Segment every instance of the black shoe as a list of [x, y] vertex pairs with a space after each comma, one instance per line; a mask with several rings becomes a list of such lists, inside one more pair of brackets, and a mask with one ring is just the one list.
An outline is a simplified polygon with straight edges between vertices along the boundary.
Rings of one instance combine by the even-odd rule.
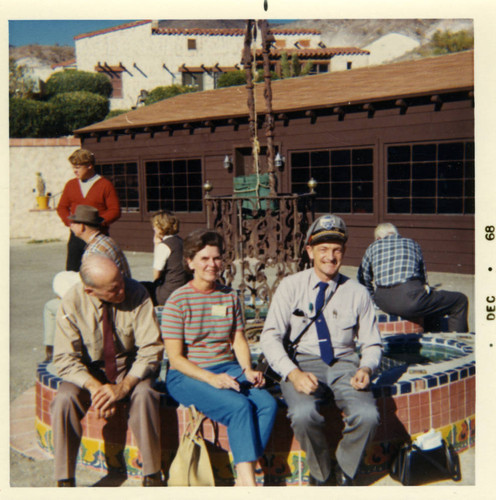
[[336, 485], [339, 486], [353, 486], [353, 479], [346, 474], [341, 468], [339, 464], [337, 464], [335, 470]]
[[75, 478], [68, 478], [70, 479], [58, 480], [57, 483], [57, 487], [74, 487], [76, 486], [75, 482]]
[[161, 486], [163, 485], [160, 471], [156, 472], [156, 473], [144, 476], [142, 482], [142, 486], [147, 487], [152, 487]]
[[309, 486], [328, 486], [330, 485], [329, 482], [330, 477], [323, 481], [317, 479], [310, 474], [309, 475]]

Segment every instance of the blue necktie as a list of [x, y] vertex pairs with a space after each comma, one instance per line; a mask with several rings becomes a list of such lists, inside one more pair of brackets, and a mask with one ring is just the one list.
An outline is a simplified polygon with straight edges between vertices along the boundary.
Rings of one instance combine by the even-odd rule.
[[319, 282], [319, 291], [316, 300], [316, 311], [319, 315], [316, 320], [316, 326], [319, 342], [319, 346], [322, 359], [326, 364], [330, 364], [334, 357], [332, 345], [331, 343], [329, 330], [324, 317], [322, 308], [324, 304], [326, 288], [330, 285], [325, 282]]

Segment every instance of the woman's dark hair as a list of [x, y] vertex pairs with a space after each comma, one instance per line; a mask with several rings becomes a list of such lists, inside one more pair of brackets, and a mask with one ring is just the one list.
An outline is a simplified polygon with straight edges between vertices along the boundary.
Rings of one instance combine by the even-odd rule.
[[192, 260], [197, 253], [207, 246], [213, 246], [218, 248], [220, 253], [222, 254], [224, 250], [224, 241], [222, 236], [217, 232], [207, 229], [198, 229], [191, 232], [185, 239], [183, 243], [183, 262], [185, 269], [189, 272], [191, 272], [188, 265], [188, 259]]

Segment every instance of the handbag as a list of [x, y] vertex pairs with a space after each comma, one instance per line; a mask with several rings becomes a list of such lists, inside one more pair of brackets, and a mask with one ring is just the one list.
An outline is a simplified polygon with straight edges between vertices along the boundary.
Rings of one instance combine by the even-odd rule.
[[427, 450], [423, 450], [413, 443], [408, 443], [402, 446], [391, 465], [390, 476], [407, 486], [424, 484], [428, 482], [445, 478], [450, 478], [455, 481], [459, 481], [461, 477], [459, 458], [451, 444], [449, 444], [443, 439], [440, 446]]
[[[310, 327], [320, 315], [323, 310], [330, 301], [333, 295], [341, 283], [341, 274], [338, 279], [336, 287], [319, 310], [316, 313], [293, 341], [289, 340], [289, 334], [286, 334], [283, 340], [283, 345], [289, 358], [296, 364], [297, 346], [303, 336]], [[267, 386], [269, 386], [280, 382], [282, 377], [272, 369], [265, 356], [262, 352], [257, 359], [255, 370], [262, 372], [269, 383]], [[300, 312], [300, 316], [304, 313]]]
[[203, 435], [203, 430], [202, 426], [203, 422], [207, 417], [196, 409], [194, 406], [189, 406], [190, 420], [184, 432], [175, 456], [170, 467], [169, 472], [168, 486], [215, 486], [215, 480], [207, 447]]

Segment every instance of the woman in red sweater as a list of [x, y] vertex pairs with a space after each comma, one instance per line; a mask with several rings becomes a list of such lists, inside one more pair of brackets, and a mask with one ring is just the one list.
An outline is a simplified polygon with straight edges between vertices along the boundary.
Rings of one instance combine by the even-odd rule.
[[[111, 182], [97, 174], [94, 169], [95, 160], [92, 152], [84, 149], [80, 149], [72, 153], [69, 159], [76, 177], [66, 183], [56, 211], [66, 226], [70, 227], [71, 221], [67, 218], [74, 213], [77, 206], [82, 204], [92, 206], [98, 210], [99, 214], [104, 220], [101, 230], [107, 235], [109, 225], [120, 217], [121, 213], [119, 200], [115, 189]], [[83, 240], [75, 236], [71, 230], [68, 245], [66, 270], [78, 272], [86, 244]]]

